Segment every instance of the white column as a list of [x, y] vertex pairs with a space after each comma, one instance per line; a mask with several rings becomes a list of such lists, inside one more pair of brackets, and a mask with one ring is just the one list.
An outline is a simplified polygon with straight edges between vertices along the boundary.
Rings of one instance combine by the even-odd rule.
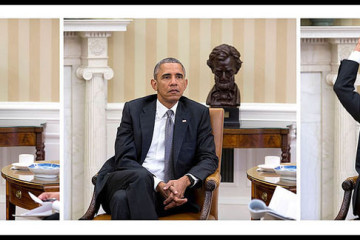
[[84, 118], [85, 132], [84, 161], [84, 205], [86, 206], [91, 198], [94, 189], [92, 184], [91, 179], [101, 167], [106, 157], [106, 115], [105, 111], [107, 102], [107, 80], [110, 80], [113, 76], [113, 71], [107, 64], [108, 60], [107, 43], [107, 38], [111, 36], [111, 33], [107, 32], [85, 32], [81, 34], [82, 40], [82, 64], [77, 70], [77, 76], [86, 81], [85, 100], [85, 114]]
[[[332, 155], [331, 153], [332, 147], [331, 143], [332, 139], [331, 135], [332, 130], [328, 132], [324, 131], [331, 123], [332, 118], [326, 117], [327, 111], [322, 111], [323, 105], [325, 101], [322, 93], [327, 92], [325, 80], [325, 76], [331, 71], [330, 65], [331, 59], [330, 46], [326, 39], [319, 38], [317, 39], [302, 39], [301, 44], [301, 100], [300, 104], [301, 108], [301, 118], [300, 122], [301, 126], [300, 142], [301, 158], [300, 162], [301, 190], [301, 218], [305, 220], [314, 220], [322, 218], [322, 210], [326, 206], [326, 202], [318, 200], [323, 198], [324, 178], [322, 167], [325, 160], [328, 164], [326, 165], [332, 169]], [[333, 93], [329, 93], [333, 97]], [[327, 155], [326, 159], [323, 155]], [[331, 194], [330, 192], [325, 194]]]

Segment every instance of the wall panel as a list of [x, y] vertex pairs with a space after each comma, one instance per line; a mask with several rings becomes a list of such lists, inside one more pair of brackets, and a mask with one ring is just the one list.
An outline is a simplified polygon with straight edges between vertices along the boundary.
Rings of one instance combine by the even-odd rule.
[[124, 102], [148, 94], [155, 93], [150, 86], [150, 81], [155, 64], [163, 58], [168, 57], [174, 57], [182, 61], [186, 69], [189, 85], [184, 95], [200, 102], [205, 102], [207, 95], [214, 84], [214, 77], [206, 63], [209, 55], [213, 48], [223, 43], [232, 45], [240, 52], [243, 63], [242, 67], [235, 78], [241, 93], [241, 102], [252, 103], [296, 103], [296, 48], [296, 19], [133, 19], [126, 32], [114, 32], [111, 38], [112, 47], [109, 54], [110, 66], [115, 70], [121, 69], [124, 73], [116, 73], [109, 86], [109, 103], [115, 103]]

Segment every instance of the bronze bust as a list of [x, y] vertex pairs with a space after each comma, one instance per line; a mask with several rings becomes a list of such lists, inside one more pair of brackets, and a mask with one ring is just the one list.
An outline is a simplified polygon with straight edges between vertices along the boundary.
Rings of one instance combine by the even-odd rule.
[[240, 53], [232, 46], [225, 44], [221, 44], [213, 49], [209, 56], [209, 59], [207, 60], [207, 64], [211, 69], [215, 76], [215, 84], [209, 93], [206, 102], [206, 104], [212, 107], [236, 107], [240, 106], [240, 92], [236, 83], [235, 82], [235, 76], [241, 67], [242, 63], [240, 59]]

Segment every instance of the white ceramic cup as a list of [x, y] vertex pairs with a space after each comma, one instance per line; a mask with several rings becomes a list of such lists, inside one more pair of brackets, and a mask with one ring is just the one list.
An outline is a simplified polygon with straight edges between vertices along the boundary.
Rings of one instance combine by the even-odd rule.
[[248, 209], [249, 209], [252, 219], [256, 220], [260, 220], [266, 213], [266, 205], [262, 200], [256, 199], [254, 199], [250, 201], [248, 205]]
[[265, 156], [265, 165], [275, 166], [279, 166], [280, 164], [280, 157], [278, 156]]
[[20, 154], [19, 157], [19, 163], [26, 165], [30, 165], [35, 162], [34, 161], [35, 158], [33, 154]]

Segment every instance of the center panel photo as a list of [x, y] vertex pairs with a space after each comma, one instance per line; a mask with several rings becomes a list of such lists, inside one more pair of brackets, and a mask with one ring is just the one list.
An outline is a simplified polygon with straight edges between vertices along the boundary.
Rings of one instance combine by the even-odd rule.
[[[278, 166], [296, 166], [296, 19], [90, 19], [68, 19], [64, 18], [64, 123], [67, 127], [64, 136], [64, 157], [69, 160], [64, 162], [66, 177], [64, 189], [65, 200], [64, 219], [69, 220], [100, 218], [111, 219], [114, 214], [126, 219], [156, 219], [167, 205], [169, 209], [163, 217], [169, 219], [174, 214], [166, 214], [175, 209], [180, 219], [252, 220], [248, 205], [252, 199], [259, 199], [270, 205], [273, 194], [277, 195], [272, 205], [282, 192], [275, 191], [276, 187], [284, 189], [287, 201], [279, 211], [283, 211], [297, 197], [296, 178], [288, 179], [273, 169]], [[124, 168], [147, 173], [150, 195], [141, 199], [150, 198], [155, 210], [143, 217], [146, 211], [133, 205], [140, 198], [135, 192], [135, 197], [125, 189], [133, 183], [117, 184], [122, 177], [114, 172], [121, 172]], [[166, 128], [165, 109], [173, 109], [170, 125], [174, 125], [171, 152], [173, 180], [165, 180], [164, 163], [168, 141], [165, 137]], [[212, 204], [205, 207], [206, 197], [196, 201], [197, 196], [204, 196], [206, 192], [213, 194]], [[120, 202], [126, 206], [126, 212], [112, 213]], [[111, 177], [105, 177], [100, 170], [109, 171]], [[218, 112], [223, 122], [216, 122]], [[134, 213], [134, 208], [140, 210], [140, 214]], [[112, 201], [115, 197], [123, 200]], [[296, 214], [290, 217], [298, 219]]]

